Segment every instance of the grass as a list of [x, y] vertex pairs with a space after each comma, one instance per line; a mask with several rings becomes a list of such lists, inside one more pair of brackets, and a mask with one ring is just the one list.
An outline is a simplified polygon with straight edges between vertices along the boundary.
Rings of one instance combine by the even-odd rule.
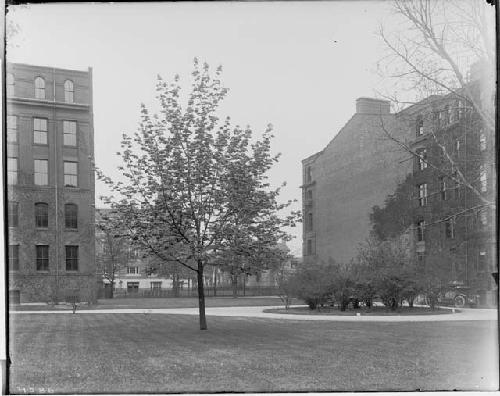
[[121, 393], [218, 392], [222, 391], [245, 392], [388, 390], [479, 390], [495, 390], [498, 386], [497, 323], [484, 321], [401, 323], [361, 323], [276, 320], [249, 318], [208, 317], [209, 331], [198, 331], [198, 317], [185, 315], [103, 314], [17, 314], [10, 316], [10, 393], [20, 393], [50, 389], [56, 393]]
[[[193, 308], [198, 307], [198, 301], [197, 297], [185, 297], [171, 298], [124, 298], [100, 299], [97, 304], [89, 306], [85, 304], [80, 307], [83, 309], [115, 309], [138, 308], [147, 308], [151, 309], [158, 308]], [[283, 304], [278, 297], [205, 297], [206, 307], [246, 306], [278, 306]], [[54, 306], [44, 304], [42, 305], [19, 305], [10, 307], [11, 310], [20, 311], [52, 310], [56, 311], [65, 310], [71, 310], [71, 305], [67, 305], [63, 304]]]
[[385, 307], [380, 306], [376, 306], [369, 309], [365, 307], [361, 307], [358, 309], [349, 309], [345, 311], [340, 311], [340, 308], [326, 307], [320, 309], [312, 310], [307, 307], [292, 307], [287, 310], [283, 308], [275, 309], [265, 309], [264, 312], [271, 313], [276, 313], [298, 315], [324, 315], [347, 316], [355, 316], [358, 312], [363, 316], [394, 316], [417, 315], [425, 315], [448, 314], [452, 313], [451, 309], [435, 308], [437, 309], [432, 310], [426, 307], [415, 307], [411, 308], [407, 307], [399, 307], [397, 310], [393, 311]]

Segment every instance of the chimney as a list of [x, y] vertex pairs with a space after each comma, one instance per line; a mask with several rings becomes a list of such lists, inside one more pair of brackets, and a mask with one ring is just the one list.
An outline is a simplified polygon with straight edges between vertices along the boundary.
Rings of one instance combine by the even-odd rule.
[[361, 97], [356, 100], [356, 113], [359, 114], [390, 114], [390, 101], [372, 98]]

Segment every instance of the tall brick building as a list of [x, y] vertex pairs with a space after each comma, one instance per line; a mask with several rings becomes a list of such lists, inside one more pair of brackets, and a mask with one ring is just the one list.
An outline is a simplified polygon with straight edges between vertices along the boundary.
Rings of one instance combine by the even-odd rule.
[[356, 256], [358, 246], [369, 236], [371, 227], [369, 214], [374, 205], [382, 205], [387, 195], [393, 192], [398, 182], [402, 181], [411, 170], [411, 162], [407, 160], [408, 155], [387, 138], [386, 131], [400, 139], [409, 140], [412, 136], [408, 131], [397, 127], [396, 116], [390, 112], [390, 102], [369, 98], [359, 98], [356, 102], [356, 112], [328, 145], [322, 151], [303, 160], [303, 211], [304, 215], [303, 232], [303, 253], [305, 262], [315, 258], [326, 261], [330, 258], [340, 262], [347, 262]]
[[7, 115], [8, 231], [9, 245], [8, 250], [9, 294], [11, 302], [62, 301], [70, 295], [77, 295], [81, 301], [94, 301], [96, 282], [94, 220], [94, 200], [95, 184], [92, 164], [94, 151], [93, 111], [92, 102], [92, 70], [82, 71], [18, 64], [8, 64], [6, 77], [7, 87]]
[[[433, 274], [443, 280], [444, 285], [469, 288], [472, 293], [480, 296], [480, 304], [496, 304], [495, 286], [492, 273], [497, 271], [496, 219], [496, 192], [495, 138], [493, 129], [485, 124], [473, 102], [462, 95], [449, 95], [436, 98], [408, 109], [400, 118], [416, 136], [409, 146], [420, 156], [414, 158], [413, 170], [409, 182], [413, 184], [415, 193], [410, 204], [413, 220], [414, 253], [421, 271]], [[471, 91], [478, 96], [480, 86], [478, 81], [471, 83]], [[493, 99], [490, 95], [489, 99], [493, 108]]]

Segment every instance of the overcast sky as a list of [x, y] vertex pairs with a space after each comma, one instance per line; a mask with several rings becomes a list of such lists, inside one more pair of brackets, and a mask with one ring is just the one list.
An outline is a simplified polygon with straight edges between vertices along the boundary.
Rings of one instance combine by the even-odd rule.
[[[380, 23], [394, 25], [390, 2], [368, 1], [318, 2], [275, 2], [108, 4], [46, 4], [12, 7], [8, 17], [19, 25], [20, 31], [9, 42], [7, 61], [76, 69], [94, 68], [95, 157], [97, 165], [110, 175], [115, 175], [120, 158], [110, 154], [118, 151], [122, 133], [132, 133], [138, 126], [140, 103], [153, 104], [155, 96], [154, 88], [157, 74], [169, 81], [177, 72], [188, 85], [193, 58], [197, 56], [214, 67], [221, 64], [224, 70], [223, 80], [230, 93], [222, 108], [222, 114], [230, 115], [235, 123], [251, 126], [256, 134], [262, 133], [269, 122], [275, 127], [274, 151], [283, 153], [281, 159], [271, 173], [271, 182], [276, 186], [285, 180], [288, 184], [282, 194], [282, 200], [297, 199], [296, 209], [300, 209], [301, 160], [325, 147], [355, 111], [355, 98], [372, 95], [383, 84], [374, 67], [385, 49], [376, 33]], [[294, 254], [301, 255], [301, 228], [294, 231], [297, 238], [290, 245]], [[106, 191], [101, 183], [96, 183], [96, 198]]]

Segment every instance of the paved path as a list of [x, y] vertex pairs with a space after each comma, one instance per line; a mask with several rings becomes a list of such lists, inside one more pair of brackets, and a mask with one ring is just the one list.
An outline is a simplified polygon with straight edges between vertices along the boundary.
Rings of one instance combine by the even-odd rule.
[[[341, 321], [370, 322], [422, 322], [445, 321], [472, 321], [497, 320], [497, 310], [493, 309], [471, 309], [463, 308], [459, 312], [447, 314], [425, 315], [383, 316], [362, 316], [311, 315], [268, 313], [262, 312], [265, 310], [284, 307], [280, 306], [227, 307], [210, 307], [206, 308], [206, 316], [213, 316], [236, 317], [251, 317], [272, 319], [291, 320]], [[79, 308], [76, 314], [112, 314], [116, 313], [129, 314], [147, 314], [198, 315], [198, 308], [140, 309], [103, 309], [87, 310]], [[12, 314], [72, 314], [71, 308], [67, 310], [53, 311], [13, 311]]]

